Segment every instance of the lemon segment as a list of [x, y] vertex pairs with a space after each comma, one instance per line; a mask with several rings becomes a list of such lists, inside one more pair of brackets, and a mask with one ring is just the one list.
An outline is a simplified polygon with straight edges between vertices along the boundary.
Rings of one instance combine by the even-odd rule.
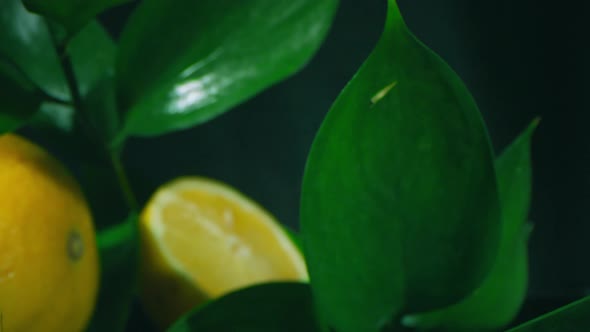
[[[142, 215], [142, 237], [144, 245], [142, 275], [145, 280], [143, 288], [148, 292], [149, 311], [156, 316], [161, 316], [163, 311], [173, 311], [176, 316], [207, 298], [215, 298], [235, 290], [258, 283], [277, 281], [304, 281], [308, 279], [306, 267], [301, 253], [277, 221], [267, 212], [254, 202], [227, 185], [208, 179], [196, 177], [185, 177], [165, 185], [153, 195]], [[174, 294], [178, 303], [165, 304], [169, 295], [161, 293], [154, 294], [153, 288], [165, 289]], [[182, 300], [188, 292], [192, 292], [191, 300]], [[169, 323], [174, 319], [169, 317], [163, 320]], [[185, 306], [174, 310], [168, 307]]]

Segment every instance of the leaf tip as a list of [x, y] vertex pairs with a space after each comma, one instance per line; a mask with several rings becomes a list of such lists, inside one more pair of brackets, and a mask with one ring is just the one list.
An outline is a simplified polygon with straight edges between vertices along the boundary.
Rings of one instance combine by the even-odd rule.
[[537, 115], [521, 133], [516, 139], [515, 141], [517, 140], [521, 140], [524, 142], [529, 142], [526, 144], [529, 144], [532, 139], [533, 135], [535, 132], [541, 121], [541, 117]]
[[535, 132], [541, 121], [541, 117], [539, 116], [537, 116], [531, 121], [529, 125], [524, 131], [522, 136], [525, 137], [526, 137], [527, 140], [531, 140], [533, 135]]
[[532, 130], [535, 130], [539, 125], [542, 119], [542, 117], [540, 116], [536, 116], [532, 121], [529, 127], [531, 131]]
[[405, 25], [402, 14], [401, 13], [398, 6], [397, 1], [398, 0], [388, 0], [387, 8], [387, 16], [386, 27], [388, 27], [394, 25], [399, 25], [397, 24]]

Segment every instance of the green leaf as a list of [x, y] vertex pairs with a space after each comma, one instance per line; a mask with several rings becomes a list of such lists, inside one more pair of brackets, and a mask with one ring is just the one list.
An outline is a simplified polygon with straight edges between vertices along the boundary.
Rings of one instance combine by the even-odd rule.
[[118, 92], [122, 108], [126, 113], [125, 133], [137, 135], [155, 135], [200, 124], [224, 112], [297, 71], [307, 62], [319, 47], [327, 32], [337, 5], [337, 0], [255, 0], [245, 1], [223, 0], [183, 0], [177, 1], [145, 0], [138, 7], [122, 34], [117, 65]]
[[74, 110], [70, 105], [52, 102], [43, 102], [31, 120], [28, 124], [36, 129], [49, 130], [55, 130], [67, 133], [71, 133], [74, 127]]
[[79, 87], [80, 92], [83, 97], [87, 94], [94, 88], [105, 80], [114, 78], [115, 70], [115, 61], [117, 48], [112, 39], [99, 22], [91, 22], [72, 39], [68, 45], [67, 49], [68, 53], [72, 59], [73, 67]]
[[31, 11], [47, 17], [64, 26], [71, 36], [90, 21], [98, 14], [107, 9], [130, 1], [131, 0], [54, 0], [50, 1], [42, 0], [23, 0], [24, 5]]
[[27, 78], [50, 95], [58, 99], [65, 100], [69, 99], [69, 95], [63, 74], [60, 67], [57, 54], [53, 46], [50, 34], [46, 24], [42, 17], [31, 13], [25, 9], [20, 0], [2, 0], [2, 8], [0, 12], [0, 59], [15, 66], [20, 71], [24, 73]]
[[354, 331], [377, 331], [392, 319], [395, 327], [397, 318], [403, 313], [425, 311], [450, 305], [471, 293], [483, 280], [492, 267], [498, 246], [501, 222], [492, 153], [487, 133], [475, 102], [457, 75], [435, 54], [429, 50], [407, 30], [395, 1], [390, 0], [386, 28], [375, 49], [335, 102], [316, 136], [306, 165], [301, 198], [301, 230], [314, 296], [323, 321], [339, 332]]
[[[49, 95], [57, 99], [65, 101], [69, 100], [70, 96], [63, 71], [47, 25], [43, 18], [26, 10], [19, 0], [3, 0], [3, 6], [0, 12], [0, 59], [13, 65], [31, 81]], [[82, 93], [89, 91], [92, 86], [106, 75], [113, 76], [116, 48], [110, 37], [97, 22], [92, 22], [71, 40], [67, 48], [68, 53], [71, 57], [79, 85]]]
[[508, 325], [518, 313], [526, 295], [528, 276], [527, 244], [530, 230], [530, 226], [526, 224], [530, 202], [531, 190], [531, 173], [530, 150], [531, 138], [539, 120], [535, 120], [503, 153], [496, 161], [496, 173], [502, 211], [502, 237], [495, 265], [483, 284], [468, 297], [457, 304], [440, 310], [423, 314], [408, 316], [403, 319], [406, 325], [421, 329], [436, 328], [451, 332], [492, 330]]
[[521, 135], [509, 146], [505, 150], [496, 160], [495, 164], [501, 205], [503, 222], [503, 227], [502, 238], [510, 239], [518, 237], [521, 233], [521, 229], [527, 221], [531, 197], [532, 182], [531, 159], [531, 140], [534, 132], [539, 123], [539, 119], [535, 119]]
[[91, 22], [69, 43], [67, 51], [72, 60], [73, 69], [83, 101], [87, 130], [92, 130], [96, 136], [108, 145], [117, 132], [119, 123], [119, 116], [117, 111], [114, 80], [115, 68], [115, 59], [117, 48], [113, 41], [101, 25], [95, 22]]
[[128, 318], [130, 306], [136, 285], [138, 262], [138, 252], [137, 215], [131, 214], [126, 221], [101, 232], [98, 236], [98, 242], [101, 259], [101, 282], [98, 300], [93, 317], [87, 330], [93, 332], [112, 331], [110, 332], [124, 331]]
[[238, 331], [243, 332], [299, 332], [303, 331], [310, 332], [318, 331], [312, 305], [311, 293], [308, 285], [300, 283], [271, 283], [254, 286], [236, 291], [207, 304], [203, 307], [198, 308], [180, 319], [166, 331], [173, 332], [205, 331], [228, 332]]
[[[43, 18], [26, 10], [19, 0], [3, 0], [3, 6], [0, 12], [0, 61], [15, 68], [22, 76], [57, 101], [66, 102], [70, 100], [70, 95], [61, 65], [47, 25]], [[66, 50], [73, 64], [74, 71], [81, 93], [83, 97], [105, 78], [114, 76], [114, 66], [116, 47], [108, 35], [98, 23], [92, 22], [71, 40]], [[53, 124], [68, 131], [72, 129], [74, 111], [69, 106], [56, 104], [54, 99], [50, 104], [44, 103], [43, 107], [35, 117], [34, 122], [38, 124], [48, 125]], [[23, 105], [27, 105], [26, 98], [22, 98]], [[46, 4], [54, 3], [51, 1]]]
[[[67, 53], [72, 62], [73, 70], [83, 102], [90, 126], [107, 143], [118, 128], [118, 115], [116, 109], [113, 80], [114, 76], [114, 65], [116, 50], [116, 46], [111, 38], [100, 24], [96, 22], [91, 22], [70, 41], [67, 48]], [[52, 128], [71, 133], [76, 125], [74, 108], [69, 104], [52, 101], [44, 102], [35, 116], [32, 125], [38, 128], [48, 129]]]
[[15, 130], [30, 120], [41, 103], [42, 96], [27, 79], [20, 74], [14, 67], [9, 64], [5, 63], [0, 58], [0, 134]]
[[590, 330], [590, 296], [589, 296], [560, 308], [523, 324], [506, 332], [578, 332]]

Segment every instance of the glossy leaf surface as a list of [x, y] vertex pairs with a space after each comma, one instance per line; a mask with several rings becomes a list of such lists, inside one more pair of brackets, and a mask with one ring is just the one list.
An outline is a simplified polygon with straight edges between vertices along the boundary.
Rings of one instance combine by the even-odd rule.
[[235, 331], [246, 332], [299, 332], [303, 331], [310, 332], [318, 331], [312, 307], [311, 293], [308, 285], [299, 283], [273, 283], [269, 284], [263, 284], [239, 290], [207, 304], [186, 315], [169, 328], [168, 332], [214, 331], [219, 332], [231, 332]]
[[23, 2], [30, 11], [38, 13], [49, 18], [62, 25], [68, 30], [70, 35], [75, 33], [98, 14], [108, 8], [130, 1], [131, 0], [54, 0], [50, 1], [40, 0], [23, 0]]
[[[70, 94], [66, 82], [62, 66], [47, 25], [43, 18], [26, 10], [19, 0], [3, 0], [3, 6], [0, 12], [0, 60], [13, 66], [29, 80], [52, 97], [65, 101], [70, 100]], [[67, 50], [73, 64], [79, 86], [82, 93], [86, 92], [105, 75], [114, 75], [114, 60], [116, 49], [115, 45], [101, 26], [96, 22], [92, 22], [71, 40]]]
[[500, 246], [494, 267], [481, 286], [471, 295], [457, 304], [444, 309], [424, 314], [405, 317], [404, 321], [407, 325], [423, 329], [430, 328], [436, 328], [446, 331], [473, 331], [492, 330], [508, 325], [517, 314], [525, 298], [528, 284], [528, 268], [527, 247], [529, 234], [531, 226], [527, 224], [528, 211], [531, 197], [531, 164], [530, 153], [531, 137], [538, 122], [536, 119], [524, 133], [517, 138], [497, 159], [495, 164], [502, 212], [502, 236]]
[[199, 124], [213, 118], [271, 85], [292, 74], [304, 65], [319, 47], [327, 32], [337, 5], [337, 0], [261, 0], [239, 1], [230, 0], [170, 1], [146, 0], [141, 3], [123, 31], [117, 66], [118, 92], [122, 108], [126, 113], [126, 134], [145, 135], [154, 135]]
[[125, 221], [102, 232], [97, 236], [101, 259], [101, 282], [98, 300], [93, 317], [87, 331], [97, 332], [108, 331], [116, 332], [125, 330], [130, 308], [136, 285], [138, 253], [137, 229], [136, 225], [137, 215], [132, 215]]
[[[28, 12], [19, 0], [5, 0], [0, 15], [0, 60], [11, 67], [25, 79], [31, 82], [49, 96], [66, 102], [70, 100], [70, 93], [66, 83], [64, 72], [46, 22], [42, 17]], [[91, 22], [71, 40], [65, 52], [70, 57], [78, 86], [83, 97], [101, 81], [108, 77], [114, 76], [114, 63], [116, 47], [109, 36], [97, 22]], [[70, 131], [74, 123], [74, 112], [70, 106], [53, 103], [45, 103], [33, 120], [35, 124], [48, 125], [54, 125], [58, 128]], [[19, 98], [22, 102], [22, 108], [30, 108], [32, 104], [38, 103], [35, 98]], [[13, 117], [2, 122], [15, 121]], [[16, 92], [10, 96], [18, 96]], [[95, 110], [102, 112], [103, 108]], [[3, 92], [8, 93], [8, 89]]]
[[33, 82], [48, 94], [56, 98], [64, 100], [69, 99], [69, 93], [66, 86], [64, 76], [59, 64], [58, 56], [53, 46], [51, 37], [45, 21], [42, 17], [31, 13], [25, 9], [20, 0], [2, 0], [2, 7], [0, 11], [0, 59], [13, 65]]
[[335, 102], [316, 136], [307, 163], [302, 189], [301, 220], [302, 237], [315, 299], [323, 321], [339, 332], [356, 331], [377, 331], [403, 313], [440, 308], [458, 301], [476, 288], [491, 269], [497, 251], [500, 232], [499, 204], [491, 149], [485, 128], [475, 103], [460, 79], [441, 59], [422, 44], [407, 30], [395, 1], [391, 0], [385, 30], [375, 49]]
[[573, 332], [590, 331], [590, 296], [587, 297], [560, 308], [507, 331], [508, 332]]

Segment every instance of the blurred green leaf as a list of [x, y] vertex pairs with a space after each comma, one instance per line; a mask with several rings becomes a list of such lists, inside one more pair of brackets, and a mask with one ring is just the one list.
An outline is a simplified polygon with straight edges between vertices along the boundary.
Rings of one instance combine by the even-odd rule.
[[[26, 10], [19, 0], [3, 0], [3, 6], [0, 12], [0, 60], [13, 67], [25, 78], [41, 89], [50, 97], [56, 100], [49, 100], [51, 104], [44, 103], [39, 115], [34, 118], [40, 121], [35, 123], [44, 125], [55, 124], [60, 128], [70, 130], [73, 123], [74, 112], [63, 111], [69, 106], [63, 105], [58, 106], [55, 101], [67, 102], [70, 98], [70, 93], [66, 83], [62, 67], [46, 22], [43, 18]], [[105, 79], [114, 76], [114, 66], [116, 47], [112, 40], [100, 25], [96, 22], [91, 22], [72, 39], [67, 47], [66, 51], [71, 60], [80, 91], [83, 97], [97, 85]]]
[[122, 34], [117, 65], [118, 92], [122, 108], [126, 113], [125, 133], [139, 135], [155, 135], [195, 125], [206, 121], [224, 112], [300, 69], [318, 49], [327, 32], [337, 5], [337, 0], [255, 0], [245, 1], [223, 0], [178, 1], [144, 0], [136, 10]]
[[98, 240], [101, 262], [101, 282], [97, 305], [94, 314], [87, 331], [98, 332], [107, 331], [111, 332], [124, 331], [127, 323], [130, 307], [136, 286], [138, 259], [137, 215], [132, 214], [123, 222], [99, 233]]
[[38, 90], [19, 73], [17, 69], [11, 65], [3, 62], [0, 58], [0, 134], [15, 130], [30, 120], [41, 103], [42, 97]]
[[589, 296], [548, 313], [507, 331], [508, 332], [575, 332], [590, 331], [590, 296]]
[[67, 50], [72, 60], [74, 71], [78, 82], [81, 95], [84, 96], [106, 79], [113, 79], [115, 70], [116, 45], [100, 23], [96, 22], [91, 22], [72, 39], [68, 45]]
[[98, 14], [107, 9], [130, 1], [131, 0], [53, 0], [49, 1], [43, 0], [23, 0], [24, 5], [31, 11], [47, 17], [64, 26], [71, 36], [90, 21]]
[[236, 291], [209, 303], [202, 307], [194, 310], [180, 319], [166, 331], [171, 332], [211, 331], [220, 332], [232, 332], [236, 331], [245, 332], [311, 332], [318, 331], [312, 305], [311, 293], [307, 284], [297, 283], [269, 283], [255, 286]]
[[52, 102], [43, 102], [36, 113], [29, 123], [32, 127], [51, 130], [55, 129], [69, 134], [74, 129], [74, 109], [69, 105]]
[[31, 13], [25, 9], [20, 0], [2, 0], [2, 7], [0, 11], [0, 59], [12, 64], [27, 76], [29, 80], [33, 82], [48, 94], [63, 101], [69, 99], [69, 95], [63, 74], [60, 67], [57, 54], [53, 46], [51, 37], [46, 24], [42, 17]]
[[67, 51], [72, 60], [73, 70], [78, 84], [79, 92], [81, 96], [85, 114], [83, 119], [85, 126], [84, 130], [92, 130], [91, 135], [99, 139], [104, 143], [108, 145], [118, 129], [118, 118], [114, 82], [116, 46], [111, 38], [100, 24], [96, 22], [91, 22], [69, 43]]
[[[116, 112], [113, 82], [114, 72], [114, 63], [116, 51], [116, 46], [110, 37], [99, 23], [91, 22], [70, 41], [67, 49], [67, 53], [72, 62], [73, 69], [78, 86], [88, 117], [89, 124], [96, 133], [106, 142], [114, 133], [117, 127], [118, 116]], [[44, 102], [31, 123], [34, 127], [46, 130], [56, 129], [70, 133], [74, 130], [76, 123], [74, 108], [69, 104], [52, 101]]]
[[356, 331], [376, 331], [392, 320], [395, 327], [399, 315], [405, 312], [427, 311], [447, 306], [460, 300], [480, 285], [494, 263], [500, 236], [500, 213], [491, 148], [484, 124], [473, 99], [459, 78], [438, 56], [429, 50], [407, 30], [395, 1], [391, 0], [385, 30], [375, 49], [335, 102], [316, 136], [307, 162], [301, 197], [301, 231], [315, 300], [323, 321], [339, 332]]
[[406, 325], [422, 329], [437, 328], [450, 332], [463, 331], [479, 331], [496, 329], [509, 324], [517, 314], [526, 296], [528, 273], [527, 244], [530, 226], [526, 224], [530, 202], [531, 190], [531, 171], [530, 150], [531, 138], [539, 120], [535, 120], [496, 160], [496, 173], [502, 211], [502, 237], [495, 265], [483, 284], [468, 297], [455, 305], [436, 311], [418, 315], [407, 316], [404, 320]]
[[499, 191], [502, 212], [503, 224], [502, 238], [511, 239], [519, 237], [528, 217], [531, 198], [532, 182], [531, 157], [531, 142], [533, 134], [539, 123], [539, 119], [535, 119], [528, 127], [512, 144], [508, 146], [496, 160], [495, 165]]

